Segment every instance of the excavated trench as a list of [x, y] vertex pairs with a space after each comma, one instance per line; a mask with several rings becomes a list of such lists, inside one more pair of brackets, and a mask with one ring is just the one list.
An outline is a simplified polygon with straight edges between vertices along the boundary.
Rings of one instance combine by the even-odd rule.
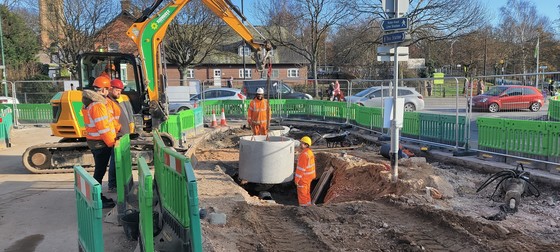
[[[246, 182], [239, 178], [239, 137], [251, 135], [247, 129], [233, 129], [213, 135], [195, 152], [199, 161], [216, 165], [251, 196], [260, 197], [262, 202], [275, 202], [276, 204], [250, 204], [236, 203], [226, 230], [231, 233], [228, 237], [238, 250], [277, 251], [401, 251], [560, 251], [560, 239], [552, 234], [559, 232], [560, 216], [556, 202], [560, 200], [560, 193], [551, 189], [543, 191], [543, 197], [548, 197], [546, 201], [525, 197], [520, 211], [501, 222], [492, 222], [482, 217], [496, 213], [499, 202], [488, 201], [490, 190], [477, 195], [476, 188], [489, 176], [472, 172], [467, 169], [436, 163], [431, 164], [419, 157], [401, 160], [398, 183], [391, 183], [388, 160], [378, 154], [380, 148], [350, 134], [345, 139], [357, 148], [349, 149], [340, 143], [334, 148], [327, 147], [327, 141], [320, 137], [326, 134], [338, 134], [346, 129], [331, 128], [302, 127], [290, 129], [288, 136], [297, 140], [306, 134], [313, 138], [317, 177], [333, 175], [321, 185], [321, 180], [316, 180], [312, 188], [323, 186], [322, 193], [317, 196], [317, 206], [306, 208], [297, 207], [296, 188], [292, 182], [271, 185]], [[225, 237], [221, 231], [207, 231], [215, 237]]]

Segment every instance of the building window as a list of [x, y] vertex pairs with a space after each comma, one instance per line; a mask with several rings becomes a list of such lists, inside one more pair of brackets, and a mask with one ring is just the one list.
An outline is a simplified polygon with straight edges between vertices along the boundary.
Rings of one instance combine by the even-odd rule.
[[239, 69], [239, 78], [252, 78], [251, 69], [245, 69], [245, 76], [243, 73], [243, 69]]
[[300, 77], [299, 76], [299, 69], [293, 68], [291, 69], [287, 69], [287, 77], [294, 78]]
[[251, 49], [249, 47], [245, 46], [239, 46], [238, 51], [238, 55], [241, 56], [245, 55], [246, 56], [250, 56], [251, 54]]
[[215, 69], [213, 71], [214, 73], [213, 77], [216, 78], [222, 77], [221, 76], [221, 69]]
[[190, 79], [194, 78], [194, 69], [187, 69], [186, 72], [187, 70], [186, 74], [186, 78], [192, 78]]
[[[274, 79], [278, 79], [279, 77], [279, 70], [277, 69], [273, 69], [272, 71], [271, 78]], [[266, 70], [261, 72], [261, 79], [266, 79], [267, 77], [267, 72]]]

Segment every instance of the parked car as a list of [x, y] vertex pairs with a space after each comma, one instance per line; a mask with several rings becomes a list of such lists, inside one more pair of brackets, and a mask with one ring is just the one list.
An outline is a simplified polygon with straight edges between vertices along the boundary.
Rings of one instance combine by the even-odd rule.
[[491, 88], [483, 94], [472, 97], [472, 106], [473, 110], [486, 110], [492, 113], [503, 110], [526, 109], [536, 112], [543, 106], [544, 98], [541, 92], [533, 86], [509, 85], [499, 85]]
[[[392, 87], [386, 86], [382, 87], [380, 86], [376, 86], [365, 89], [359, 92], [354, 95], [345, 97], [347, 101], [368, 107], [381, 107], [383, 103], [383, 98], [391, 97], [391, 91]], [[398, 97], [404, 98], [404, 111], [409, 112], [420, 110], [423, 110], [425, 105], [422, 95], [413, 88], [409, 87], [398, 87]]]
[[[312, 96], [308, 94], [295, 91], [288, 85], [280, 81], [276, 80], [271, 80], [271, 84], [270, 89], [271, 91], [270, 95], [270, 99], [302, 99], [313, 100]], [[256, 95], [256, 90], [259, 88], [263, 88], [264, 92], [265, 92], [264, 97], [269, 97], [267, 91], [266, 80], [247, 80], [243, 82], [242, 93], [251, 99]]]
[[191, 96], [190, 101], [186, 102], [170, 102], [169, 107], [169, 113], [176, 113], [180, 111], [194, 108], [194, 103], [205, 100], [245, 100], [246, 96], [242, 94], [240, 89], [230, 88], [210, 88], [205, 90], [200, 94]]
[[19, 104], [19, 102], [17, 98], [14, 98], [6, 96], [0, 96], [0, 104]]

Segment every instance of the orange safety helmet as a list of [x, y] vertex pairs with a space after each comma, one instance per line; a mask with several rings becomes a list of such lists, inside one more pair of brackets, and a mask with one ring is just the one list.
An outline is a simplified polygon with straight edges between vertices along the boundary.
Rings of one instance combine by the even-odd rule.
[[94, 81], [93, 86], [99, 88], [109, 88], [111, 84], [111, 80], [108, 78], [104, 76], [99, 76], [101, 77], [97, 77]]
[[122, 81], [119, 79], [114, 79], [110, 81], [111, 87], [113, 88], [124, 89], [124, 85]]

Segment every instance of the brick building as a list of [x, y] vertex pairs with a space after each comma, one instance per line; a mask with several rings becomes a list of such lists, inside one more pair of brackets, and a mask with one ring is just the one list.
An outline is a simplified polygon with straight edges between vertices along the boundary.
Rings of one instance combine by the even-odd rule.
[[[200, 64], [188, 70], [187, 79], [204, 81], [209, 80], [218, 81], [224, 84], [227, 79], [233, 77], [235, 81], [246, 79], [259, 79], [267, 77], [262, 73], [257, 71], [254, 61], [250, 58], [250, 50], [248, 46], [243, 47], [243, 42], [240, 37], [230, 30], [231, 36], [228, 34], [229, 41], [224, 41], [218, 52], [207, 58]], [[135, 44], [126, 34], [128, 28], [132, 25], [136, 18], [132, 15], [133, 11], [133, 7], [130, 0], [121, 0], [121, 12], [101, 29], [95, 36], [94, 50], [115, 51], [137, 54], [137, 49]], [[306, 79], [308, 70], [307, 63], [303, 57], [283, 47], [278, 47], [274, 49], [273, 55], [272, 78], [279, 79]], [[172, 64], [166, 64], [168, 84], [171, 86], [178, 86], [180, 77], [177, 66]], [[245, 54], [245, 73], [243, 70], [243, 54]]]

